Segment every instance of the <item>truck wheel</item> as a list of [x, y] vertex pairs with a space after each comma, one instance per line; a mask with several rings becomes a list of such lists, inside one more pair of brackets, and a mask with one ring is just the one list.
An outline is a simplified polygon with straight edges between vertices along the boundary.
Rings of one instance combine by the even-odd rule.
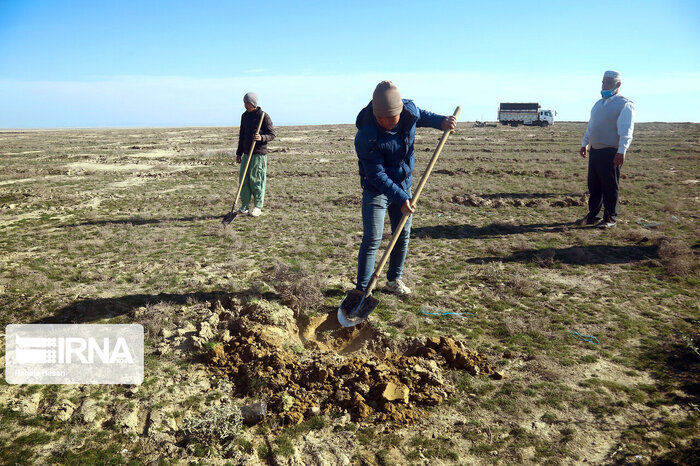
[[518, 126], [518, 122], [511, 122], [510, 124], [512, 127], [516, 127]]
[[549, 124], [549, 122], [547, 121], [542, 121], [541, 124], [542, 127], [547, 127]]

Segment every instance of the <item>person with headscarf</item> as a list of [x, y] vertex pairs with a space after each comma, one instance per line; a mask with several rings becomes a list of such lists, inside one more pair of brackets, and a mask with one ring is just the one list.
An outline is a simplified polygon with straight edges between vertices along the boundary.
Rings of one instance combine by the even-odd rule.
[[[579, 226], [598, 226], [602, 228], [611, 228], [615, 226], [618, 212], [620, 170], [625, 160], [625, 155], [633, 138], [635, 108], [633, 102], [620, 94], [621, 76], [618, 71], [605, 71], [602, 83], [601, 98], [594, 104], [580, 150], [580, 155], [584, 158], [588, 157], [588, 187], [589, 193], [588, 214], [575, 222]], [[601, 216], [601, 210], [604, 206], [604, 211]]]
[[[274, 128], [270, 116], [266, 112], [259, 134], [257, 130], [263, 111], [258, 105], [258, 96], [253, 92], [247, 92], [243, 98], [245, 110], [241, 117], [236, 161], [241, 164], [239, 176], [239, 181], [242, 185], [240, 197], [242, 206], [237, 210], [241, 214], [249, 214], [256, 218], [261, 215], [264, 202], [266, 183], [267, 155], [267, 143], [275, 138]], [[243, 172], [248, 158], [252, 157], [244, 180]], [[253, 141], [257, 141], [252, 155], [248, 153]], [[251, 196], [254, 201], [253, 209], [249, 210]]]
[[[391, 81], [382, 81], [377, 85], [371, 102], [359, 112], [356, 121], [357, 130], [355, 141], [362, 192], [362, 208], [363, 236], [358, 256], [358, 268], [356, 288], [363, 292], [368, 285], [374, 268], [376, 253], [381, 242], [386, 212], [388, 211], [393, 235], [403, 215], [414, 213], [414, 207], [411, 201], [411, 188], [415, 161], [414, 152], [415, 127], [429, 127], [446, 131], [455, 129], [457, 119], [453, 116], [444, 116], [420, 109], [410, 100], [402, 99], [398, 89]], [[411, 294], [410, 290], [401, 279], [409, 242], [411, 221], [409, 216], [390, 256], [387, 274], [387, 291], [400, 295]]]

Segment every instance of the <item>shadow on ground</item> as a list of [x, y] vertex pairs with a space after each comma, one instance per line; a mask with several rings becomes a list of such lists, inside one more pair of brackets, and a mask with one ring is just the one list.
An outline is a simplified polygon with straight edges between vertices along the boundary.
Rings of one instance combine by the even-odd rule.
[[679, 332], [654, 345], [645, 346], [640, 355], [641, 359], [655, 372], [656, 377], [662, 379], [669, 377], [675, 381], [683, 392], [691, 398], [688, 400], [696, 404], [700, 402], [700, 344], [700, 333], [694, 332]]
[[77, 301], [57, 310], [54, 315], [45, 317], [34, 322], [38, 324], [55, 323], [87, 323], [102, 319], [108, 319], [127, 314], [132, 310], [141, 306], [152, 305], [162, 302], [177, 304], [186, 304], [190, 302], [196, 302], [209, 301], [220, 298], [227, 294], [223, 292], [194, 292], [181, 294], [164, 293], [156, 294], [139, 294], [110, 298], [96, 298]]
[[493, 223], [482, 227], [477, 227], [469, 225], [443, 225], [420, 227], [412, 228], [411, 233], [413, 237], [420, 238], [437, 238], [452, 239], [475, 238], [484, 238], [536, 232], [543, 233], [555, 233], [565, 231], [574, 224], [570, 223], [553, 223], [521, 224]]
[[[663, 341], [648, 345], [643, 345], [640, 355], [646, 370], [651, 370], [654, 377], [659, 380], [661, 384], [667, 384], [671, 378], [680, 390], [675, 390], [668, 401], [677, 404], [695, 407], [700, 403], [700, 353], [698, 349], [700, 342], [700, 334], [691, 331], [687, 333], [676, 333]], [[652, 460], [649, 464], [656, 465], [700, 464], [700, 440], [697, 436], [684, 446], [675, 448], [661, 456]], [[678, 423], [679, 426], [685, 424], [685, 428], [690, 429], [698, 416], [690, 414], [685, 422]], [[686, 319], [690, 324], [696, 324], [696, 320]], [[619, 462], [615, 464], [630, 464]]]
[[479, 264], [494, 262], [533, 262], [539, 265], [548, 266], [557, 263], [562, 263], [576, 265], [605, 264], [620, 264], [648, 259], [658, 258], [658, 246], [654, 245], [645, 246], [641, 245], [620, 246], [598, 245], [590, 246], [580, 246], [564, 248], [538, 249], [530, 249], [516, 252], [507, 256], [480, 257], [467, 259], [466, 263]]
[[165, 223], [184, 222], [189, 222], [209, 220], [222, 219], [224, 214], [217, 216], [213, 215], [203, 216], [195, 216], [176, 218], [150, 219], [138, 218], [134, 218], [111, 220], [97, 220], [71, 224], [61, 225], [57, 228], [71, 228], [83, 226], [94, 226], [117, 225], [124, 225], [128, 224], [135, 225], [141, 225]]
[[700, 464], [700, 439], [696, 438], [691, 441], [689, 445], [683, 448], [677, 448], [670, 451], [658, 458], [652, 460], [649, 464], [656, 466], [668, 466]]
[[[279, 301], [280, 296], [272, 292], [261, 293], [259, 288], [235, 292], [198, 292], [178, 294], [163, 293], [150, 295], [146, 294], [129, 295], [112, 298], [91, 299], [81, 300], [57, 310], [55, 314], [32, 322], [36, 324], [73, 324], [90, 323], [101, 320], [122, 316], [128, 316], [130, 321], [136, 323], [142, 323], [145, 328], [148, 324], [149, 317], [135, 317], [133, 311], [141, 307], [163, 303], [174, 305], [220, 302], [224, 309], [234, 310], [237, 302], [250, 302], [252, 298], [261, 298], [268, 301]], [[297, 323], [300, 327], [300, 334], [305, 339], [313, 338], [325, 341], [323, 335], [334, 334], [338, 332], [352, 333], [352, 330], [343, 328], [337, 319], [337, 309], [333, 306], [322, 306], [314, 315], [310, 316], [303, 313], [299, 314]]]
[[277, 294], [269, 292], [261, 294], [256, 290], [246, 290], [237, 292], [226, 292], [222, 291], [208, 292], [197, 292], [177, 294], [170, 293], [150, 294], [139, 294], [110, 298], [100, 298], [80, 300], [57, 310], [53, 315], [42, 318], [32, 323], [40, 324], [53, 323], [87, 323], [103, 319], [109, 319], [123, 315], [127, 315], [134, 309], [144, 306], [157, 304], [162, 302], [181, 305], [191, 303], [220, 300], [234, 296], [245, 298], [255, 296], [270, 300], [280, 298]]

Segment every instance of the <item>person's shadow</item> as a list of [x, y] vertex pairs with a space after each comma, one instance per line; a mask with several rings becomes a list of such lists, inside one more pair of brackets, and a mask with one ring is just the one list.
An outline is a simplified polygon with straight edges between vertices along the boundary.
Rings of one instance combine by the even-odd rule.
[[589, 246], [576, 246], [564, 248], [531, 249], [515, 252], [507, 256], [501, 256], [479, 257], [467, 259], [465, 262], [472, 264], [482, 264], [492, 262], [520, 262], [524, 263], [531, 262], [543, 266], [547, 266], [557, 263], [562, 263], [574, 265], [607, 264], [618, 264], [658, 258], [658, 245], [633, 245], [621, 246], [599, 245], [591, 245]]
[[555, 223], [519, 224], [501, 223], [497, 222], [481, 227], [477, 227], [469, 225], [441, 225], [420, 227], [412, 228], [411, 235], [416, 238], [440, 238], [444, 239], [483, 238], [502, 236], [535, 232], [542, 233], [555, 233], [565, 231], [574, 224], [568, 223]]
[[60, 308], [52, 315], [37, 320], [31, 323], [40, 324], [69, 324], [87, 323], [103, 319], [109, 319], [123, 315], [127, 315], [134, 309], [144, 306], [153, 305], [163, 302], [180, 305], [195, 302], [214, 301], [231, 295], [231, 293], [221, 292], [194, 292], [178, 294], [169, 293], [151, 294], [138, 294], [109, 298], [91, 298], [80, 300]]
[[142, 225], [165, 223], [184, 222], [192, 222], [197, 221], [221, 219], [225, 213], [220, 216], [209, 215], [203, 216], [193, 216], [177, 218], [155, 218], [147, 219], [139, 217], [128, 218], [126, 219], [104, 220], [91, 220], [79, 223], [60, 225], [57, 228], [71, 228], [83, 226], [95, 226], [118, 225], [125, 225], [130, 224], [135, 226]]
[[[186, 293], [135, 294], [109, 298], [90, 298], [79, 300], [58, 309], [51, 315], [36, 320], [30, 323], [43, 324], [87, 323], [130, 314], [132, 310], [145, 306], [150, 306], [162, 303], [177, 305], [208, 302], [214, 304], [217, 300], [223, 303], [230, 302], [233, 297], [245, 302], [254, 299], [264, 299], [268, 301], [279, 301], [282, 296], [272, 291], [263, 291], [254, 285], [252, 288], [235, 291], [212, 291], [208, 292], [198, 291]], [[341, 290], [331, 289], [324, 292], [325, 297], [337, 299], [339, 303], [345, 293]], [[322, 310], [335, 315], [338, 308], [331, 306], [322, 306]]]
[[[208, 303], [212, 305], [218, 301], [226, 309], [230, 309], [233, 302], [248, 302], [252, 299], [263, 299], [269, 301], [279, 301], [282, 296], [270, 291], [263, 292], [255, 287], [250, 289], [232, 292], [224, 291], [183, 293], [138, 294], [109, 298], [94, 298], [80, 300], [58, 309], [54, 314], [35, 320], [31, 324], [77, 324], [90, 323], [126, 315], [130, 322], [142, 323], [146, 327], [153, 319], [158, 317], [158, 311], [152, 314], [134, 315], [134, 311], [142, 307], [154, 306], [163, 303], [170, 305], [183, 305], [195, 303]], [[300, 328], [300, 335], [312, 330], [317, 337], [322, 338], [324, 334], [347, 337], [352, 336], [354, 330], [343, 328], [337, 320], [337, 307], [322, 305], [317, 309], [319, 313], [312, 317], [302, 312], [298, 317], [298, 324]], [[323, 295], [340, 300], [343, 293], [337, 290], [326, 290]], [[361, 324], [357, 329], [363, 329]]]
[[[658, 257], [658, 245], [636, 245], [622, 246], [600, 245], [582, 246], [574, 246], [566, 248], [530, 249], [515, 252], [507, 256], [501, 256], [479, 257], [467, 259], [466, 263], [479, 264], [491, 262], [534, 262], [540, 265], [550, 265], [555, 262], [578, 265], [595, 264], [625, 263]], [[413, 238], [447, 239], [488, 238], [527, 233], [556, 233], [565, 231], [572, 227], [574, 223], [554, 223], [516, 224], [496, 222], [485, 226], [479, 227], [468, 225], [439, 225], [413, 228], [411, 232]]]

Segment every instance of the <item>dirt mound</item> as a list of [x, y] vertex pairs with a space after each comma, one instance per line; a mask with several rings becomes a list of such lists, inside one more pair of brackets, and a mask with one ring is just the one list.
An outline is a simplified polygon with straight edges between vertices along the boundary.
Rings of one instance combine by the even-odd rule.
[[563, 199], [553, 201], [549, 204], [553, 207], [566, 207], [579, 206], [583, 206], [587, 204], [587, 199], [585, 195], [581, 195], [578, 199], [570, 196], [568, 196]]
[[[449, 337], [417, 339], [399, 345], [391, 343], [368, 322], [354, 328], [341, 328], [333, 313], [312, 318], [301, 316], [292, 319], [292, 311], [283, 312], [283, 305], [272, 311], [263, 309], [271, 306], [257, 302], [222, 312], [222, 322], [232, 337], [222, 344], [214, 346], [208, 353], [208, 360], [211, 367], [226, 374], [235, 385], [236, 396], [261, 398], [268, 402], [268, 411], [287, 424], [296, 424], [311, 416], [345, 410], [356, 420], [393, 421], [399, 423], [410, 423], [423, 414], [422, 407], [440, 405], [454, 389], [442, 374], [445, 368], [464, 370], [474, 375], [489, 374], [496, 378], [502, 377], [481, 354], [466, 348], [464, 344]], [[277, 315], [276, 319], [268, 319], [269, 314]]]
[[582, 195], [578, 198], [567, 196], [562, 199], [551, 200], [549, 201], [540, 198], [536, 198], [526, 202], [522, 199], [515, 197], [505, 196], [501, 198], [497, 197], [483, 197], [472, 194], [466, 194], [462, 195], [454, 195], [451, 202], [472, 207], [487, 207], [500, 208], [508, 206], [519, 207], [543, 207], [547, 206], [556, 207], [561, 207], [584, 206], [587, 202], [586, 196]]
[[453, 195], [452, 201], [455, 203], [472, 207], [476, 207], [491, 206], [491, 200], [487, 199], [471, 194], [467, 194], [463, 195]]

